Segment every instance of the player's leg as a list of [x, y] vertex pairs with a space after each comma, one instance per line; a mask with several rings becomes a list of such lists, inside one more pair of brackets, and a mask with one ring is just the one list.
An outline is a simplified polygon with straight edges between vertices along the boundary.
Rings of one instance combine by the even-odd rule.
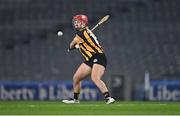
[[73, 77], [73, 86], [74, 98], [77, 99], [78, 99], [80, 91], [81, 85], [81, 80], [82, 80], [89, 75], [90, 75], [91, 71], [91, 68], [87, 65], [84, 63], [82, 63], [79, 67], [75, 73]]
[[107, 104], [113, 103], [115, 100], [112, 98], [111, 98], [108, 90], [105, 84], [101, 79], [103, 76], [105, 71], [105, 67], [99, 64], [94, 64], [92, 68], [91, 78], [92, 80], [104, 95], [105, 98], [107, 102]]
[[90, 75], [91, 71], [91, 68], [87, 65], [84, 63], [82, 63], [79, 67], [75, 73], [73, 77], [73, 89], [74, 95], [73, 99], [68, 100], [64, 100], [61, 102], [68, 103], [79, 103], [79, 99], [78, 101], [81, 87], [81, 80], [82, 80], [89, 75]]

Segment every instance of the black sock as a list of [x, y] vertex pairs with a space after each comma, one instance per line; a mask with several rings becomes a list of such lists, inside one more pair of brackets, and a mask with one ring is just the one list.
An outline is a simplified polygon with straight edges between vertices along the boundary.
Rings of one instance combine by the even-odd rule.
[[81, 93], [74, 93], [74, 99], [78, 100], [79, 98], [79, 94]]
[[107, 99], [111, 96], [110, 95], [108, 91], [106, 92], [103, 93], [103, 94], [105, 98], [106, 99]]

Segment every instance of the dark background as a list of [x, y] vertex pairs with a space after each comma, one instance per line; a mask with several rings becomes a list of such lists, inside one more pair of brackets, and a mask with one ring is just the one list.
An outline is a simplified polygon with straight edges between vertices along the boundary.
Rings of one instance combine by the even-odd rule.
[[[84, 14], [88, 16], [90, 28], [92, 28], [99, 20], [101, 18], [107, 14], [111, 16], [109, 20], [101, 26], [97, 28], [94, 32], [104, 49], [108, 59], [108, 67], [104, 79], [108, 85], [113, 87], [113, 81], [109, 81], [118, 76], [123, 78], [123, 85], [125, 89], [124, 95], [126, 99], [130, 99], [134, 86], [143, 82], [145, 72], [149, 73], [151, 79], [171, 78], [178, 79], [177, 76], [180, 75], [180, 4], [180, 0], [98, 0], [0, 0], [0, 80], [72, 80], [72, 77], [77, 68], [81, 63], [83, 59], [77, 50], [70, 53], [66, 51], [69, 45], [69, 43], [75, 35], [75, 33], [71, 25], [72, 16], [78, 14]], [[63, 37], [57, 37], [57, 31], [63, 31]]]

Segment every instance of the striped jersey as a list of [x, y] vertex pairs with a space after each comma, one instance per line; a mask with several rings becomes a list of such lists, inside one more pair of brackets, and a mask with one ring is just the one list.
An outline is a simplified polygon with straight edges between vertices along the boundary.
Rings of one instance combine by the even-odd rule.
[[90, 59], [94, 54], [103, 53], [103, 50], [98, 41], [96, 37], [92, 32], [92, 31], [87, 28], [89, 27], [87, 27], [82, 31], [77, 31], [76, 37], [77, 43], [79, 46], [79, 50], [87, 62]]

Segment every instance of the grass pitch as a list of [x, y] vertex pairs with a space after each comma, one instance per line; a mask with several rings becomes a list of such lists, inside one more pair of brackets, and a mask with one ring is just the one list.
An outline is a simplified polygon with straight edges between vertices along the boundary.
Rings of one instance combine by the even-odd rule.
[[180, 103], [176, 102], [115, 102], [114, 104], [106, 105], [104, 101], [95, 102], [87, 101], [83, 101], [79, 104], [65, 104], [59, 101], [0, 101], [0, 115], [51, 115], [131, 115], [129, 114], [138, 115], [169, 115], [167, 114], [174, 115], [180, 115]]

